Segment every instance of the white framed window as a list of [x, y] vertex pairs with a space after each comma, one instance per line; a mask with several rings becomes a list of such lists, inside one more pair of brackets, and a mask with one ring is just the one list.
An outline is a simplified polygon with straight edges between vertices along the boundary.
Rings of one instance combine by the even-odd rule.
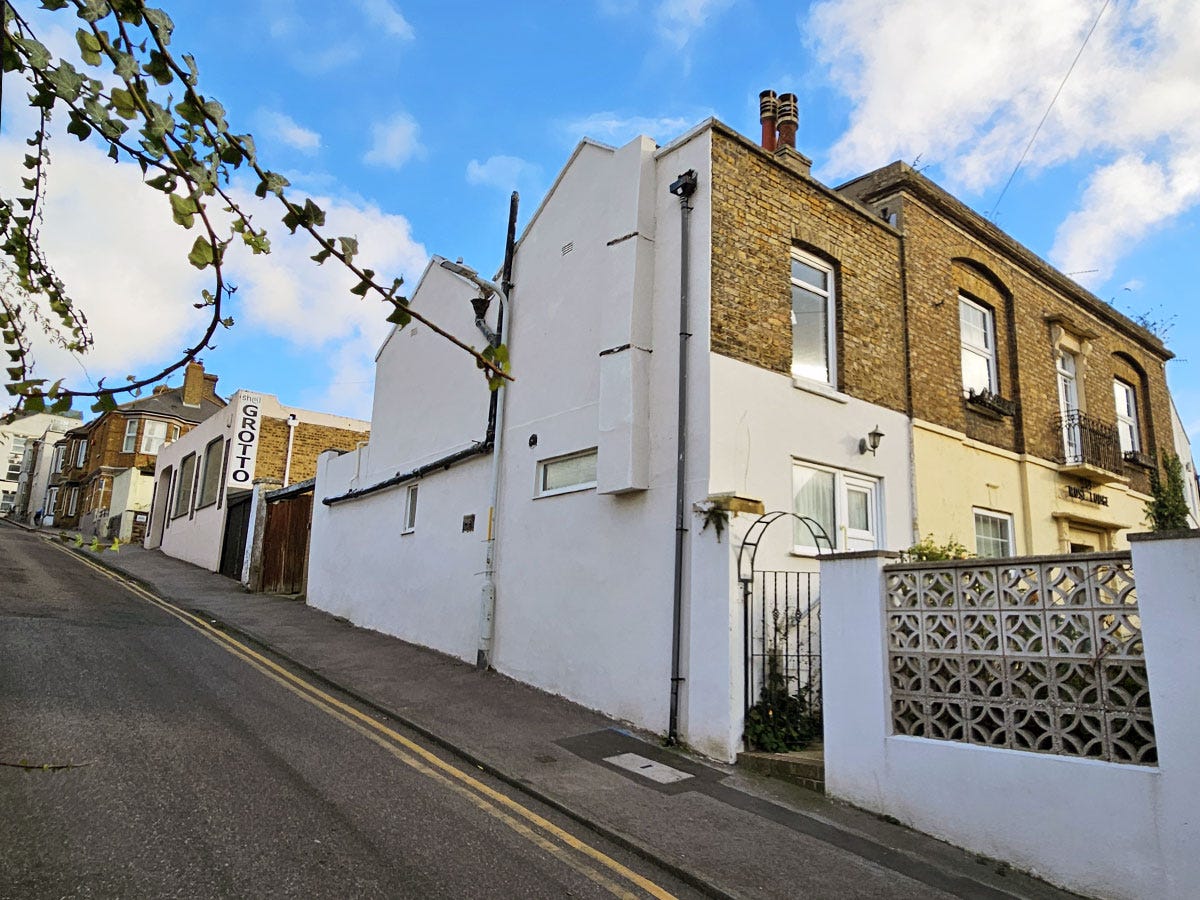
[[1011, 514], [975, 508], [974, 515], [976, 542], [976, 555], [982, 558], [993, 558], [1013, 556], [1013, 520]]
[[[881, 526], [879, 482], [875, 479], [809, 463], [795, 462], [793, 466], [793, 513], [812, 521], [794, 520], [793, 552], [809, 556], [828, 549], [850, 551], [874, 549], [881, 545]], [[822, 532], [829, 540], [829, 548], [822, 541]]]
[[18, 480], [23, 468], [25, 452], [27, 440], [24, 436], [13, 436], [10, 450], [10, 454], [7, 463], [7, 478], [10, 480]]
[[67, 516], [75, 516], [78, 508], [79, 492], [79, 487], [72, 487], [69, 494], [68, 501]]
[[0, 491], [0, 513], [8, 512], [12, 510], [15, 503], [16, 495], [16, 491]]
[[180, 435], [180, 426], [177, 424], [172, 424], [169, 426], [168, 441], [176, 441]]
[[196, 466], [196, 453], [189, 453], [180, 463], [173, 517], [179, 517], [187, 514], [190, 510]]
[[48, 489], [46, 493], [42, 509], [45, 516], [53, 517], [55, 515], [59, 492], [60, 488], [56, 486]]
[[1136, 389], [1131, 385], [1119, 379], [1114, 379], [1114, 395], [1117, 426], [1121, 450], [1124, 453], [1137, 452], [1141, 450]]
[[223, 437], [216, 437], [205, 448], [201, 477], [201, 483], [197, 508], [208, 506], [213, 504], [217, 501], [219, 492], [221, 470], [225, 454], [225, 443]]
[[835, 351], [835, 322], [834, 273], [830, 265], [817, 258], [793, 249], [791, 256], [791, 284], [792, 304], [791, 317], [793, 350], [792, 375], [830, 384], [836, 384]]
[[537, 469], [537, 482], [535, 494], [540, 497], [590, 489], [596, 487], [597, 459], [597, 449], [593, 448], [588, 450], [555, 458], [539, 461]]
[[122, 453], [134, 453], [137, 447], [137, 436], [139, 421], [136, 419], [128, 419], [126, 423], [122, 447]]
[[52, 473], [57, 474], [62, 473], [65, 454], [65, 445], [61, 443], [54, 447], [52, 462]]
[[149, 455], [156, 455], [166, 439], [167, 429], [167, 423], [155, 420], [146, 420], [144, 426], [141, 447], [141, 453]]
[[401, 531], [402, 534], [412, 533], [415, 529], [417, 510], [418, 494], [419, 484], [413, 484], [408, 486], [405, 496], [405, 501], [403, 525]]
[[86, 459], [88, 444], [87, 438], [78, 442], [76, 450], [75, 467], [80, 469], [84, 466]]
[[960, 325], [961, 362], [964, 394], [988, 392], [997, 393], [998, 384], [995, 345], [995, 326], [993, 313], [990, 309], [960, 294], [959, 299]]

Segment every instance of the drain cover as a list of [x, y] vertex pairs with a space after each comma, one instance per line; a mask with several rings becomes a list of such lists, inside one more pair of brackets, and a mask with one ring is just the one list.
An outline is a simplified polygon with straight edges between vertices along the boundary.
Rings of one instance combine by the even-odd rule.
[[625, 753], [605, 758], [605, 762], [629, 771], [661, 784], [670, 784], [692, 778], [691, 774], [682, 771], [633, 753]]

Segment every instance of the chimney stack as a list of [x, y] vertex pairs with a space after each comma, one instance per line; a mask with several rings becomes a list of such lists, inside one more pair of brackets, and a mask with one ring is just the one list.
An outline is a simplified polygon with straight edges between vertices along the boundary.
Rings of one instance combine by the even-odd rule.
[[778, 100], [777, 123], [780, 146], [795, 149], [795, 142], [798, 125], [798, 97], [793, 93], [786, 93], [779, 96]]
[[776, 146], [776, 120], [778, 109], [778, 102], [776, 94], [773, 90], [765, 90], [760, 93], [760, 120], [762, 127], [762, 134], [761, 143], [763, 148], [770, 153], [774, 153]]
[[205, 395], [205, 388], [206, 382], [203, 364], [197, 361], [192, 361], [187, 364], [185, 371], [184, 383], [182, 389], [182, 404], [187, 407], [199, 407]]

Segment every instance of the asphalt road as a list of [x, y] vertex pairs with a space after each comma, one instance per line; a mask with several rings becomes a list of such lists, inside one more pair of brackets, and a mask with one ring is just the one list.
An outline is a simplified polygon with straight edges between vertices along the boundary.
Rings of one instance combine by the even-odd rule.
[[689, 888], [442, 751], [435, 751], [399, 726], [289, 672], [260, 648], [237, 648], [196, 621], [183, 620], [38, 536], [0, 525], [0, 898], [123, 897], [522, 897], [696, 896]]

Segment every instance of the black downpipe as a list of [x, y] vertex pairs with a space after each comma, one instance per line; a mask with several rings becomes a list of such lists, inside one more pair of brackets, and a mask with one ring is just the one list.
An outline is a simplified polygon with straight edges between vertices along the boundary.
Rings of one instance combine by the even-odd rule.
[[[419, 478], [429, 473], [450, 467], [463, 460], [490, 452], [494, 448], [497, 410], [497, 393], [493, 391], [490, 398], [485, 438], [467, 447], [409, 471], [397, 474], [385, 480], [361, 489], [352, 490], [340, 495], [321, 499], [322, 504], [328, 506], [357, 499]], [[512, 268], [515, 249], [515, 235], [519, 196], [518, 192], [513, 191], [510, 198], [510, 208], [501, 285], [507, 297], [511, 297], [512, 287]], [[497, 318], [496, 338], [497, 344], [503, 342], [504, 308], [501, 304]]]
[[680, 198], [681, 230], [680, 329], [679, 336], [677, 458], [672, 651], [669, 723], [667, 742], [673, 745], [678, 743], [679, 687], [683, 679], [681, 668], [683, 569], [684, 535], [687, 530], [685, 500], [687, 409], [687, 344], [691, 335], [688, 328], [690, 216], [692, 209], [690, 199], [697, 187], [696, 171], [690, 169], [669, 186], [670, 193]]

